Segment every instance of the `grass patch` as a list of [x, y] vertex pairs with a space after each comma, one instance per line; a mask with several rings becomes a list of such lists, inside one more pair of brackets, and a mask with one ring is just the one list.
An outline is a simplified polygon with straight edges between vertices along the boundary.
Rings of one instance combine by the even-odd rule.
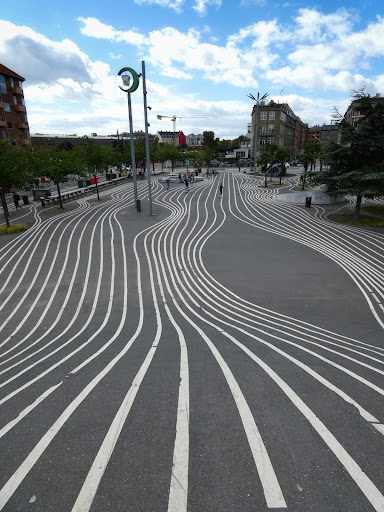
[[28, 228], [27, 224], [23, 223], [19, 223], [17, 224], [12, 224], [11, 223], [9, 227], [2, 225], [0, 225], [0, 235], [9, 234], [15, 233], [27, 230]]
[[353, 214], [331, 214], [328, 218], [333, 221], [339, 223], [352, 225], [359, 226], [384, 226], [384, 219], [380, 219], [371, 217], [363, 216], [358, 220], [354, 220]]
[[362, 210], [366, 211], [369, 213], [384, 215], [384, 204], [383, 206], [379, 205], [369, 205], [371, 206], [366, 206], [362, 207]]
[[63, 206], [63, 208], [60, 208], [60, 206], [58, 206], [56, 207], [51, 210], [56, 211], [62, 212], [71, 210], [74, 208], [67, 206]]

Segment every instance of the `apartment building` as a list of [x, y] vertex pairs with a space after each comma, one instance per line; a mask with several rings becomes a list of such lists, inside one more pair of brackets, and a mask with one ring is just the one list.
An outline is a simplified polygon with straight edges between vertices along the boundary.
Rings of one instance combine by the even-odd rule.
[[203, 146], [203, 135], [201, 134], [194, 135], [193, 133], [186, 136], [186, 143], [188, 147], [194, 148], [198, 148], [202, 146]]
[[[352, 126], [361, 119], [366, 115], [362, 110], [360, 106], [360, 100], [354, 100], [350, 105], [344, 115], [344, 120]], [[384, 96], [378, 93], [370, 98], [373, 105], [379, 102], [384, 102]]]
[[251, 146], [254, 155], [256, 145], [257, 157], [270, 144], [274, 143], [280, 146], [289, 148], [292, 158], [298, 155], [304, 148], [307, 139], [308, 125], [302, 122], [299, 117], [295, 115], [287, 103], [276, 103], [271, 100], [268, 104], [263, 101], [259, 103], [258, 114], [258, 133], [256, 142], [256, 117], [257, 109], [256, 104], [253, 108], [252, 115], [252, 137]]
[[23, 91], [22, 87], [22, 83], [25, 79], [5, 66], [0, 63], [0, 140], [7, 140], [15, 147], [25, 147], [31, 143], [28, 123]]

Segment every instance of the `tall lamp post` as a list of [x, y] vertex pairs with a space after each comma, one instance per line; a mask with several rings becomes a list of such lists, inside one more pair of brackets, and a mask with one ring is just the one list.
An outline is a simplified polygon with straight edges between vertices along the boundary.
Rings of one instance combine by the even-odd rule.
[[[133, 131], [132, 115], [131, 100], [131, 93], [135, 91], [138, 87], [139, 83], [139, 78], [137, 73], [131, 68], [126, 67], [119, 70], [118, 76], [122, 76], [123, 86], [118, 86], [123, 92], [127, 93], [128, 105], [128, 113], [130, 129], [131, 158], [132, 164], [132, 171], [134, 187], [134, 192], [135, 204], [138, 212], [142, 210], [138, 201], [137, 192], [136, 167], [134, 146]], [[130, 87], [130, 81], [131, 77], [127, 74], [122, 74], [126, 72], [131, 74], [133, 82]]]
[[149, 146], [148, 127], [147, 108], [151, 109], [152, 108], [147, 106], [147, 92], [146, 88], [145, 67], [145, 61], [142, 61], [142, 75], [143, 97], [144, 109], [145, 131], [146, 154], [147, 170], [148, 189], [149, 209], [150, 215], [153, 215], [152, 204], [151, 179], [150, 158]]
[[258, 151], [258, 120], [259, 102], [263, 101], [269, 94], [270, 93], [265, 93], [260, 99], [260, 94], [258, 91], [256, 99], [251, 93], [247, 96], [256, 102], [256, 110], [255, 131], [255, 139], [254, 160], [254, 175], [256, 176], [257, 163], [256, 163]]

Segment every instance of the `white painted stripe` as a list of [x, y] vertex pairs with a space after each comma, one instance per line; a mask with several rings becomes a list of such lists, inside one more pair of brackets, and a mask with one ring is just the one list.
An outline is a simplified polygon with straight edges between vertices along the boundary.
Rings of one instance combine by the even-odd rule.
[[15, 419], [11, 421], [3, 427], [0, 431], [0, 439], [7, 433], [24, 418], [34, 409], [46, 398], [61, 385], [63, 381], [60, 382], [60, 383], [50, 388], [37, 398], [33, 403], [28, 406], [22, 411], [19, 414]]

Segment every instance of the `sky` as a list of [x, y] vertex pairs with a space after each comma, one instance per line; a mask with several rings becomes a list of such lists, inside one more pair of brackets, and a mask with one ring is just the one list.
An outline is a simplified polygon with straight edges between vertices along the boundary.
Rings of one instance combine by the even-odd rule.
[[[329, 0], [312, 3], [300, 0], [127, 0], [120, 2], [77, 0], [58, 2], [51, 0], [2, 0], [0, 14], [0, 62], [25, 78], [23, 86], [31, 133], [89, 135], [93, 133], [107, 135], [129, 131], [127, 95], [119, 89], [121, 78], [117, 75], [122, 68], [129, 67], [140, 73], [145, 60], [149, 131], [173, 131], [172, 118], [157, 119], [157, 115], [177, 116], [176, 128], [187, 134], [212, 130], [219, 139], [231, 139], [246, 134], [254, 103], [248, 96], [269, 93], [268, 99], [287, 104], [309, 126], [330, 122], [334, 107], [343, 115], [350, 103], [352, 92], [363, 88], [368, 94], [384, 93], [384, 6], [382, 0]], [[139, 87], [131, 96], [134, 130], [144, 130], [143, 90], [141, 79]]]

